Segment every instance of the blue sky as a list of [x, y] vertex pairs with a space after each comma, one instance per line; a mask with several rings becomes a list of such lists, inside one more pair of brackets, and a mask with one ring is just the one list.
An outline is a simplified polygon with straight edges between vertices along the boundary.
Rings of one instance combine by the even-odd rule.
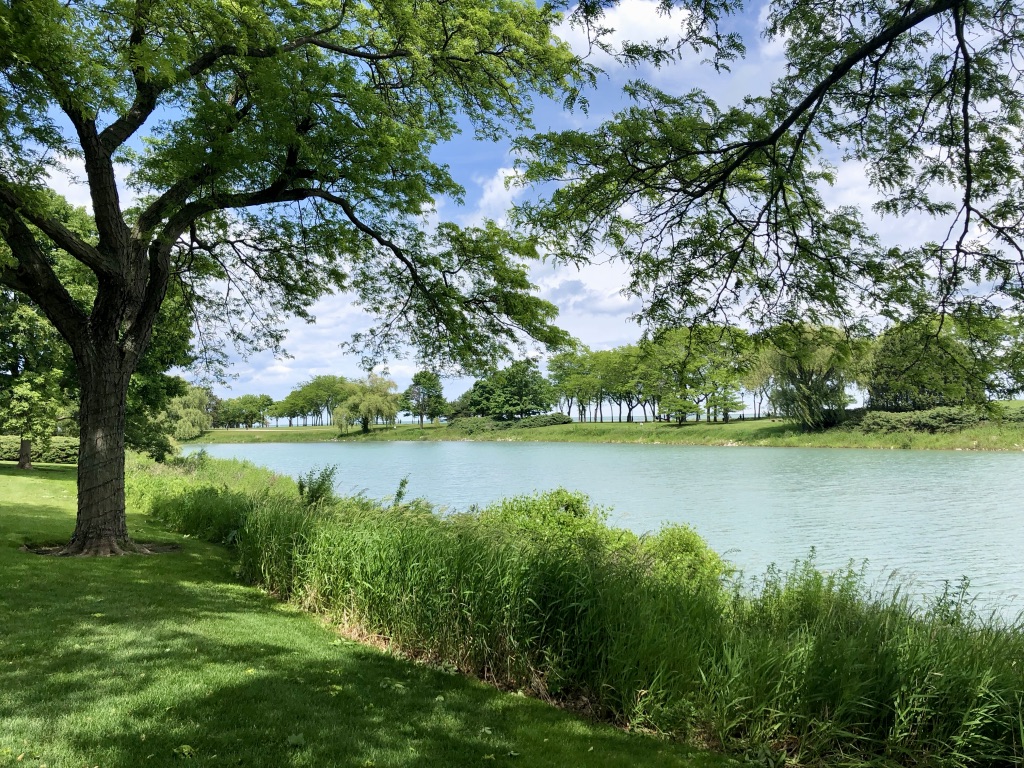
[[[589, 113], [564, 111], [560, 105], [546, 100], [538, 104], [533, 118], [538, 132], [596, 125], [622, 106], [621, 87], [631, 79], [642, 78], [670, 93], [682, 93], [697, 87], [709, 89], [721, 102], [733, 102], [749, 92], [762, 92], [783, 69], [781, 45], [764, 41], [755, 33], [762, 24], [764, 9], [756, 6], [735, 21], [749, 37], [747, 60], [738, 63], [731, 74], [718, 76], [694, 54], [675, 64], [658, 70], [651, 67], [623, 69], [602, 52], [590, 53], [590, 60], [607, 71], [596, 88], [588, 93]], [[234, 361], [235, 379], [217, 390], [223, 396], [261, 392], [280, 399], [302, 381], [319, 374], [362, 375], [357, 358], [343, 354], [338, 345], [352, 333], [370, 325], [370, 320], [343, 294], [323, 298], [314, 308], [315, 325], [292, 320], [285, 345], [290, 358], [276, 359], [268, 353]], [[621, 265], [608, 262], [607, 256], [596, 256], [595, 263], [581, 270], [543, 263], [535, 265], [530, 272], [539, 294], [559, 307], [559, 324], [594, 350], [633, 343], [640, 335], [640, 327], [628, 318], [638, 310], [638, 303], [621, 295], [626, 273]], [[463, 136], [435, 152], [436, 159], [449, 165], [455, 177], [467, 191], [462, 207], [449, 200], [438, 201], [438, 217], [464, 225], [476, 224], [487, 218], [503, 223], [509, 206], [531, 195], [531, 191], [505, 185], [515, 163], [508, 142], [492, 143], [474, 141], [471, 136]], [[656, 0], [626, 0], [606, 18], [605, 26], [615, 29], [613, 40], [655, 40], [678, 30], [680, 18], [661, 15]], [[417, 368], [413, 360], [392, 360], [387, 371], [403, 390]], [[558, 32], [580, 54], [588, 53], [585, 35], [565, 25]], [[451, 398], [470, 386], [471, 379], [446, 380], [446, 392]]]
[[[691, 52], [672, 65], [657, 70], [649, 66], [625, 70], [604, 53], [591, 53], [590, 60], [606, 70], [597, 87], [588, 93], [589, 113], [564, 111], [558, 103], [539, 102], [534, 117], [538, 131], [585, 127], [601, 123], [624, 104], [621, 94], [623, 84], [639, 77], [670, 93], [684, 93], [697, 87], [706, 90], [721, 104], [734, 103], [747, 94], [762, 94], [784, 70], [783, 43], [761, 37], [768, 6], [754, 4], [729, 23], [744, 36], [748, 56], [733, 65], [731, 72], [718, 74]], [[362, 377], [357, 357], [343, 353], [338, 344], [372, 323], [347, 295], [333, 295], [319, 301], [312, 310], [317, 322], [311, 326], [299, 320], [290, 321], [285, 347], [290, 356], [279, 359], [268, 353], [233, 358], [233, 381], [215, 388], [222, 397], [256, 392], [280, 399], [301, 382], [319, 373]], [[560, 307], [559, 324], [594, 350], [635, 342], [642, 330], [630, 318], [639, 305], [620, 293], [625, 281], [625, 268], [600, 254], [583, 270], [538, 263], [530, 272], [541, 296]], [[510, 205], [534, 193], [505, 183], [515, 167], [508, 142], [484, 143], [466, 135], [436, 150], [435, 159], [447, 164], [466, 191], [464, 206], [449, 200], [438, 200], [438, 217], [466, 226], [488, 218], [502, 223]], [[926, 240], [933, 221], [882, 221], [869, 212], [872, 196], [859, 166], [832, 159], [840, 165], [839, 182], [825, 194], [829, 203], [860, 206], [883, 239], [899, 244]], [[612, 42], [654, 40], [678, 32], [681, 17], [660, 14], [657, 0], [625, 0], [605, 18], [604, 26], [613, 28]], [[393, 360], [386, 370], [403, 390], [417, 368], [411, 360]], [[588, 53], [584, 35], [563, 24], [558, 33], [581, 55]], [[89, 205], [85, 187], [54, 179], [74, 204]], [[451, 398], [470, 386], [471, 378], [446, 381], [446, 393]]]

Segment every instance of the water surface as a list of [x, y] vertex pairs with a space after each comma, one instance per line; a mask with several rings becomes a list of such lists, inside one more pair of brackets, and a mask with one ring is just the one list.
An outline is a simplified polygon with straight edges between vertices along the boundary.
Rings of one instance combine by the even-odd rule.
[[440, 506], [458, 510], [511, 495], [559, 487], [585, 491], [594, 502], [610, 508], [608, 522], [641, 533], [658, 529], [665, 522], [690, 523], [713, 547], [751, 575], [762, 572], [771, 562], [786, 567], [815, 548], [820, 566], [830, 568], [866, 561], [870, 580], [882, 582], [893, 571], [914, 579], [919, 592], [937, 593], [944, 580], [955, 581], [965, 574], [985, 603], [1010, 601], [1016, 611], [1024, 605], [1015, 598], [1024, 588], [1024, 454], [779, 448], [733, 448], [651, 445], [467, 442], [383, 442], [373, 443], [228, 444], [200, 446], [213, 456], [239, 458], [294, 476], [319, 466], [338, 465], [337, 488], [342, 493], [363, 492], [375, 498], [393, 495], [402, 477], [409, 477], [407, 495], [423, 497]]

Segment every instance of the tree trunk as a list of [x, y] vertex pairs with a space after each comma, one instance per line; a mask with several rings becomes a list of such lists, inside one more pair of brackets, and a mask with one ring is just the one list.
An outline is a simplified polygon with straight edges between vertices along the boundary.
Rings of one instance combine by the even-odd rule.
[[31, 439], [22, 438], [20, 442], [17, 469], [29, 470], [33, 469], [31, 461], [31, 447], [32, 443]]
[[61, 555], [101, 556], [120, 555], [130, 552], [143, 553], [149, 551], [132, 541], [127, 532], [125, 501], [125, 424], [127, 391], [131, 373], [119, 370], [117, 353], [98, 355], [88, 365], [78, 364], [81, 390], [79, 459], [78, 464], [78, 509], [75, 532]]

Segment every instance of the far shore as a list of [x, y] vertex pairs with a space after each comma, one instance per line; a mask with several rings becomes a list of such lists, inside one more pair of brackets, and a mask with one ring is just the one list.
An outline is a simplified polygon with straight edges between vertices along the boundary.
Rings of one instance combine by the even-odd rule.
[[819, 432], [804, 432], [795, 424], [779, 419], [756, 419], [732, 420], [727, 423], [688, 422], [683, 424], [660, 422], [589, 422], [524, 429], [509, 429], [469, 434], [446, 424], [401, 424], [394, 427], [374, 426], [368, 434], [356, 429], [343, 433], [335, 426], [213, 429], [187, 444], [359, 442], [374, 441], [459, 441], [674, 444], [680, 445], [843, 448], [984, 451], [1024, 451], [1024, 422], [986, 422], [960, 431], [939, 433], [909, 432], [865, 434], [854, 428], [841, 427]]

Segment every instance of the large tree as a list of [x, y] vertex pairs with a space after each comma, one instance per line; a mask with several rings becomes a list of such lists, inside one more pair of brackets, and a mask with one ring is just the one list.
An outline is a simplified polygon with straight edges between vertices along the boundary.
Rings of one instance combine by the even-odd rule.
[[[630, 105], [598, 128], [543, 135], [522, 142], [525, 182], [565, 182], [540, 201], [521, 210], [557, 257], [572, 262], [603, 246], [624, 259], [632, 269], [628, 290], [644, 299], [643, 315], [656, 325], [692, 324], [712, 315], [730, 321], [739, 316], [763, 326], [781, 322], [834, 320], [861, 311], [904, 321], [934, 313], [965, 322], [1024, 300], [1024, 151], [1024, 91], [1020, 86], [1024, 48], [1021, 2], [1014, 0], [773, 0], [765, 9], [765, 37], [785, 46], [785, 73], [759, 95], [725, 105], [700, 89], [671, 95], [639, 80], [627, 87]], [[857, 208], [829, 205], [824, 191], [841, 170], [864, 177], [881, 215], [932, 218], [919, 228], [935, 235], [919, 243], [883, 243], [867, 229]], [[722, 65], [743, 54], [743, 40], [716, 23], [719, 16], [744, 8], [742, 3], [720, 0], [698, 4], [665, 0], [682, 24], [682, 41], [694, 43]], [[652, 52], [658, 62], [681, 50]]]
[[[373, 358], [408, 340], [438, 364], [459, 364], [496, 356], [522, 332], [546, 342], [560, 341], [552, 306], [532, 297], [523, 261], [534, 255], [534, 246], [489, 224], [478, 228], [424, 227], [424, 216], [437, 195], [462, 196], [446, 168], [430, 159], [433, 147], [471, 124], [479, 137], [492, 137], [527, 126], [531, 92], [569, 96], [579, 63], [551, 36], [556, 14], [530, 0], [478, 0], [310, 3], [195, 0], [102, 0], [65, 3], [54, 0], [1, 0], [0, 5], [0, 235], [10, 252], [0, 254], [0, 283], [28, 295], [70, 344], [81, 388], [78, 517], [66, 554], [113, 554], [137, 549], [126, 529], [124, 494], [125, 402], [133, 372], [148, 344], [165, 295], [176, 280], [200, 318], [199, 340], [208, 338], [211, 318], [227, 320], [227, 330], [242, 342], [276, 345], [282, 337], [278, 321], [285, 312], [302, 313], [331, 287], [349, 287], [382, 322], [362, 339]], [[97, 236], [84, 237], [52, 214], [49, 191], [63, 166], [82, 165]], [[48, 255], [61, 249], [95, 277], [96, 293], [87, 306], [75, 299]]]

